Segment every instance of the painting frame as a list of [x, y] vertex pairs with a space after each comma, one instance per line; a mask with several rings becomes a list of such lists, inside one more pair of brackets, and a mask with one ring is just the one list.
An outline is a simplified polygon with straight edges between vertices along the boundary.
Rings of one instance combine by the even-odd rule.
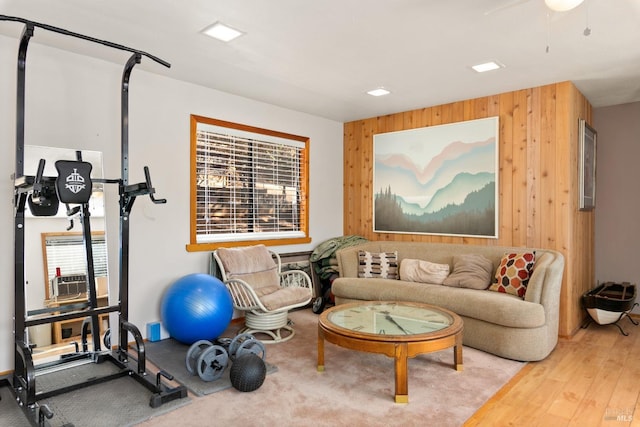
[[582, 211], [589, 211], [595, 209], [596, 183], [596, 157], [597, 131], [593, 128], [583, 119], [579, 119], [579, 189], [578, 208]]
[[499, 225], [499, 194], [498, 186], [499, 164], [499, 116], [478, 119], [377, 134], [373, 138], [373, 233], [417, 234], [498, 239]]

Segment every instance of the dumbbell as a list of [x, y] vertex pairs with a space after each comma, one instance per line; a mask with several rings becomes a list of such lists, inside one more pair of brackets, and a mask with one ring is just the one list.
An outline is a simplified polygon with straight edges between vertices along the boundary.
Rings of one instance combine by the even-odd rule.
[[[240, 334], [229, 342], [228, 339], [222, 339], [218, 341], [219, 345], [207, 340], [200, 340], [191, 345], [186, 356], [186, 367], [188, 372], [192, 375], [197, 375], [203, 380], [208, 382], [213, 381], [221, 377], [229, 363], [229, 359], [234, 360], [244, 354], [254, 354], [266, 360], [266, 349], [263, 343], [250, 334]], [[228, 341], [228, 348], [225, 347]]]
[[192, 375], [198, 375], [203, 381], [213, 381], [221, 377], [228, 364], [229, 358], [226, 349], [207, 340], [199, 340], [192, 345], [187, 352], [186, 359], [186, 367], [188, 372]]
[[230, 343], [228, 351], [232, 360], [238, 359], [241, 355], [251, 353], [257, 355], [266, 361], [266, 349], [264, 344], [252, 335], [247, 333], [237, 335]]

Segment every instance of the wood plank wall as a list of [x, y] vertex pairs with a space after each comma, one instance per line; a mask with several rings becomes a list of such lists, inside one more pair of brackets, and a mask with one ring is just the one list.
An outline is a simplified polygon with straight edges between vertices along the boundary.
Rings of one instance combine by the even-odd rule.
[[[594, 213], [578, 211], [578, 119], [583, 118], [592, 123], [592, 108], [586, 99], [571, 82], [554, 84], [394, 114], [344, 123], [344, 234], [357, 234], [372, 240], [387, 240], [462, 243], [474, 245], [493, 245], [552, 248], [565, 254], [566, 264], [560, 306], [560, 336], [570, 336], [580, 327], [585, 315], [580, 299], [581, 295], [594, 286]], [[499, 239], [426, 235], [373, 233], [373, 138], [374, 134], [496, 116], [499, 116]]]

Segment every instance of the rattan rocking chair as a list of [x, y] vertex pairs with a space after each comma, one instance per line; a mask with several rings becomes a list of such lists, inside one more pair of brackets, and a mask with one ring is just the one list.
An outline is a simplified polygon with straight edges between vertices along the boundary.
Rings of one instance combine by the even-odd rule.
[[[266, 343], [274, 343], [287, 341], [293, 337], [296, 331], [291, 327], [288, 317], [289, 310], [309, 304], [313, 295], [312, 281], [306, 273], [299, 270], [281, 271], [281, 261], [278, 254], [269, 250], [263, 245], [234, 248], [220, 248], [213, 252], [223, 282], [231, 294], [235, 309], [245, 312], [245, 326], [239, 333], [259, 334], [255, 337]], [[265, 335], [269, 338], [263, 339], [261, 334]]]

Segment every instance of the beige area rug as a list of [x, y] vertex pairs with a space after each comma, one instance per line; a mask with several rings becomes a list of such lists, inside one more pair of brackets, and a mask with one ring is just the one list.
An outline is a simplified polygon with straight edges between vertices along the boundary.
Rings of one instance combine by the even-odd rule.
[[278, 372], [268, 376], [260, 389], [245, 394], [232, 388], [203, 397], [194, 398], [190, 405], [145, 422], [140, 426], [198, 426], [209, 425], [234, 426], [460, 426], [519, 371], [526, 364], [500, 358], [468, 347], [463, 348], [464, 371], [453, 370], [453, 349], [419, 356], [409, 360], [409, 404], [394, 403], [394, 362], [389, 357], [344, 349], [329, 343], [325, 344], [325, 372], [317, 372], [317, 316], [307, 309], [290, 313], [297, 335], [288, 342], [267, 346], [267, 361], [278, 366]]

